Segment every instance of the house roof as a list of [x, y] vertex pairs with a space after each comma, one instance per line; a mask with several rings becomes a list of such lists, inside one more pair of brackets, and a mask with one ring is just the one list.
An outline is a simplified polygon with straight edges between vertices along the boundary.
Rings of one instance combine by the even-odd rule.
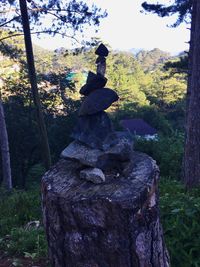
[[140, 135], [153, 135], [157, 133], [157, 131], [156, 129], [152, 127], [142, 119], [123, 119], [125, 120], [121, 120], [120, 123], [123, 128], [129, 131], [133, 134]]

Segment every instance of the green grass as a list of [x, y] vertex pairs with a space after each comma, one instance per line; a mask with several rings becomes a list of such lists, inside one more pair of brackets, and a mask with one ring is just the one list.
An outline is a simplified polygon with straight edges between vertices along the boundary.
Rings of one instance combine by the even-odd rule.
[[160, 203], [161, 215], [162, 223], [164, 231], [165, 239], [170, 256], [172, 265], [172, 267], [199, 267], [200, 265], [200, 222], [200, 188], [191, 190], [190, 192], [186, 192], [184, 186], [179, 182], [174, 180], [166, 179], [161, 179], [160, 186]]
[[42, 222], [41, 213], [41, 202], [39, 188], [36, 188], [29, 191], [16, 190], [9, 194], [9, 195], [1, 189], [0, 206], [0, 250], [4, 252], [5, 254], [13, 256], [28, 256], [32, 258], [36, 258], [43, 257], [47, 255], [47, 247], [45, 235], [43, 227], [41, 226], [37, 228], [27, 228], [26, 226], [28, 222], [33, 221], [38, 221]]
[[18, 228], [13, 228], [10, 232], [10, 234], [5, 236], [0, 239], [0, 250], [4, 251], [5, 254], [11, 256], [22, 256], [29, 257], [33, 259], [36, 259], [41, 257], [45, 257], [47, 254], [47, 248], [45, 235], [44, 230], [43, 228], [37, 229], [33, 229], [25, 230], [25, 229], [21, 227]]
[[17, 190], [8, 195], [3, 191], [0, 192], [1, 195], [0, 200], [0, 236], [4, 235], [9, 234], [9, 233], [13, 227], [19, 227], [23, 226], [29, 222], [32, 221], [37, 220], [41, 220], [41, 208], [40, 193], [38, 188], [35, 189], [30, 191], [27, 191]]
[[[179, 182], [168, 178], [161, 178], [160, 185], [160, 203], [161, 217], [166, 244], [170, 254], [172, 267], [200, 267], [200, 240], [199, 236], [200, 230], [200, 189], [196, 189], [186, 192], [183, 185]], [[47, 245], [44, 230], [42, 226], [37, 229], [31, 228], [26, 230], [26, 224], [31, 221], [37, 220], [42, 221], [41, 216], [41, 202], [39, 189], [35, 188], [26, 192], [22, 191], [15, 191], [8, 195], [5, 192], [1, 191], [0, 203], [0, 250], [11, 256], [25, 256], [35, 259], [47, 256]]]

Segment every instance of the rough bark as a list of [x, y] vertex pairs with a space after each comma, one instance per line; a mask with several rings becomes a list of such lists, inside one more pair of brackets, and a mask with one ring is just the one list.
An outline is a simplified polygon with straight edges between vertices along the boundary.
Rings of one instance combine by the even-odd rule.
[[19, 0], [22, 19], [22, 22], [24, 34], [24, 38], [26, 50], [26, 54], [30, 81], [34, 104], [36, 109], [37, 119], [40, 132], [42, 147], [42, 151], [45, 168], [48, 170], [50, 168], [51, 162], [50, 152], [47, 134], [46, 128], [43, 115], [39, 96], [37, 84], [37, 80], [35, 68], [33, 52], [31, 36], [30, 31], [29, 21], [27, 9], [27, 5], [26, 0]]
[[159, 171], [157, 166], [151, 158], [144, 154], [135, 152], [132, 156], [131, 161], [124, 166], [124, 172], [114, 177], [112, 173], [106, 173], [106, 182], [99, 185], [84, 181], [80, 179], [80, 173], [81, 165], [75, 162], [62, 159], [43, 176], [42, 183], [43, 215], [48, 243], [50, 261], [53, 267], [169, 267], [169, 257], [164, 243], [162, 227], [160, 222], [158, 202], [158, 186]]
[[193, 0], [192, 18], [191, 33], [191, 38], [189, 58], [189, 69], [188, 92], [187, 108], [186, 123], [186, 135], [185, 142], [183, 170], [185, 184], [188, 188], [196, 186], [200, 184], [200, 77], [200, 40], [200, 1], [196, 0]]
[[3, 177], [3, 184], [7, 190], [11, 190], [12, 188], [12, 181], [11, 170], [10, 159], [9, 146], [7, 130], [5, 120], [4, 112], [3, 107], [2, 101], [0, 98], [0, 145], [2, 157], [2, 161]]

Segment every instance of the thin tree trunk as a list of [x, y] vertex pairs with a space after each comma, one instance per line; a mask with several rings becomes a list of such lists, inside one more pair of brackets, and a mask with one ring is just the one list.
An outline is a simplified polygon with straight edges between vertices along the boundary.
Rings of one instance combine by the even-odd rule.
[[188, 89], [188, 97], [186, 111], [187, 111], [186, 118], [186, 135], [183, 166], [184, 182], [187, 188], [191, 188], [200, 184], [200, 44], [200, 1], [196, 0], [193, 0], [192, 20], [191, 33], [191, 38], [189, 58], [189, 66]]
[[2, 100], [0, 98], [0, 143], [2, 158], [3, 176], [3, 184], [7, 190], [11, 190], [12, 188], [12, 180], [11, 171], [10, 160], [9, 145], [7, 131], [6, 126], [4, 113]]
[[37, 82], [36, 72], [35, 69], [33, 51], [31, 37], [30, 30], [28, 14], [27, 9], [27, 5], [26, 0], [19, 0], [21, 13], [22, 17], [22, 22], [23, 26], [24, 36], [26, 50], [27, 62], [28, 66], [29, 76], [33, 98], [36, 109], [38, 123], [40, 131], [42, 145], [43, 153], [43, 158], [46, 170], [50, 168], [51, 162], [50, 152], [47, 134], [46, 128], [43, 115], [38, 91]]

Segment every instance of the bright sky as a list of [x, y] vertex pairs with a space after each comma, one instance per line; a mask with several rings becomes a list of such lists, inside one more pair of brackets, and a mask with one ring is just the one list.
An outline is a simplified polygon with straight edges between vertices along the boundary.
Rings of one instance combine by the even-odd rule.
[[[175, 17], [161, 18], [154, 14], [150, 14], [146, 15], [140, 12], [142, 9], [141, 4], [145, 0], [87, 0], [87, 2], [94, 2], [97, 6], [107, 10], [108, 14], [108, 17], [102, 20], [99, 28], [99, 32], [97, 33], [91, 28], [85, 32], [87, 36], [100, 37], [105, 42], [111, 45], [112, 49], [127, 50], [134, 48], [149, 50], [156, 48], [173, 53], [173, 54], [188, 49], [189, 35], [188, 25], [184, 24], [176, 28], [167, 27], [175, 22], [176, 18]], [[43, 35], [39, 41], [34, 35], [33, 41], [40, 46], [51, 49], [55, 49], [59, 47], [65, 47], [69, 48], [69, 40], [63, 39], [60, 37], [48, 37]], [[152, 3], [155, 2], [170, 3], [170, 0], [148, 0]]]

